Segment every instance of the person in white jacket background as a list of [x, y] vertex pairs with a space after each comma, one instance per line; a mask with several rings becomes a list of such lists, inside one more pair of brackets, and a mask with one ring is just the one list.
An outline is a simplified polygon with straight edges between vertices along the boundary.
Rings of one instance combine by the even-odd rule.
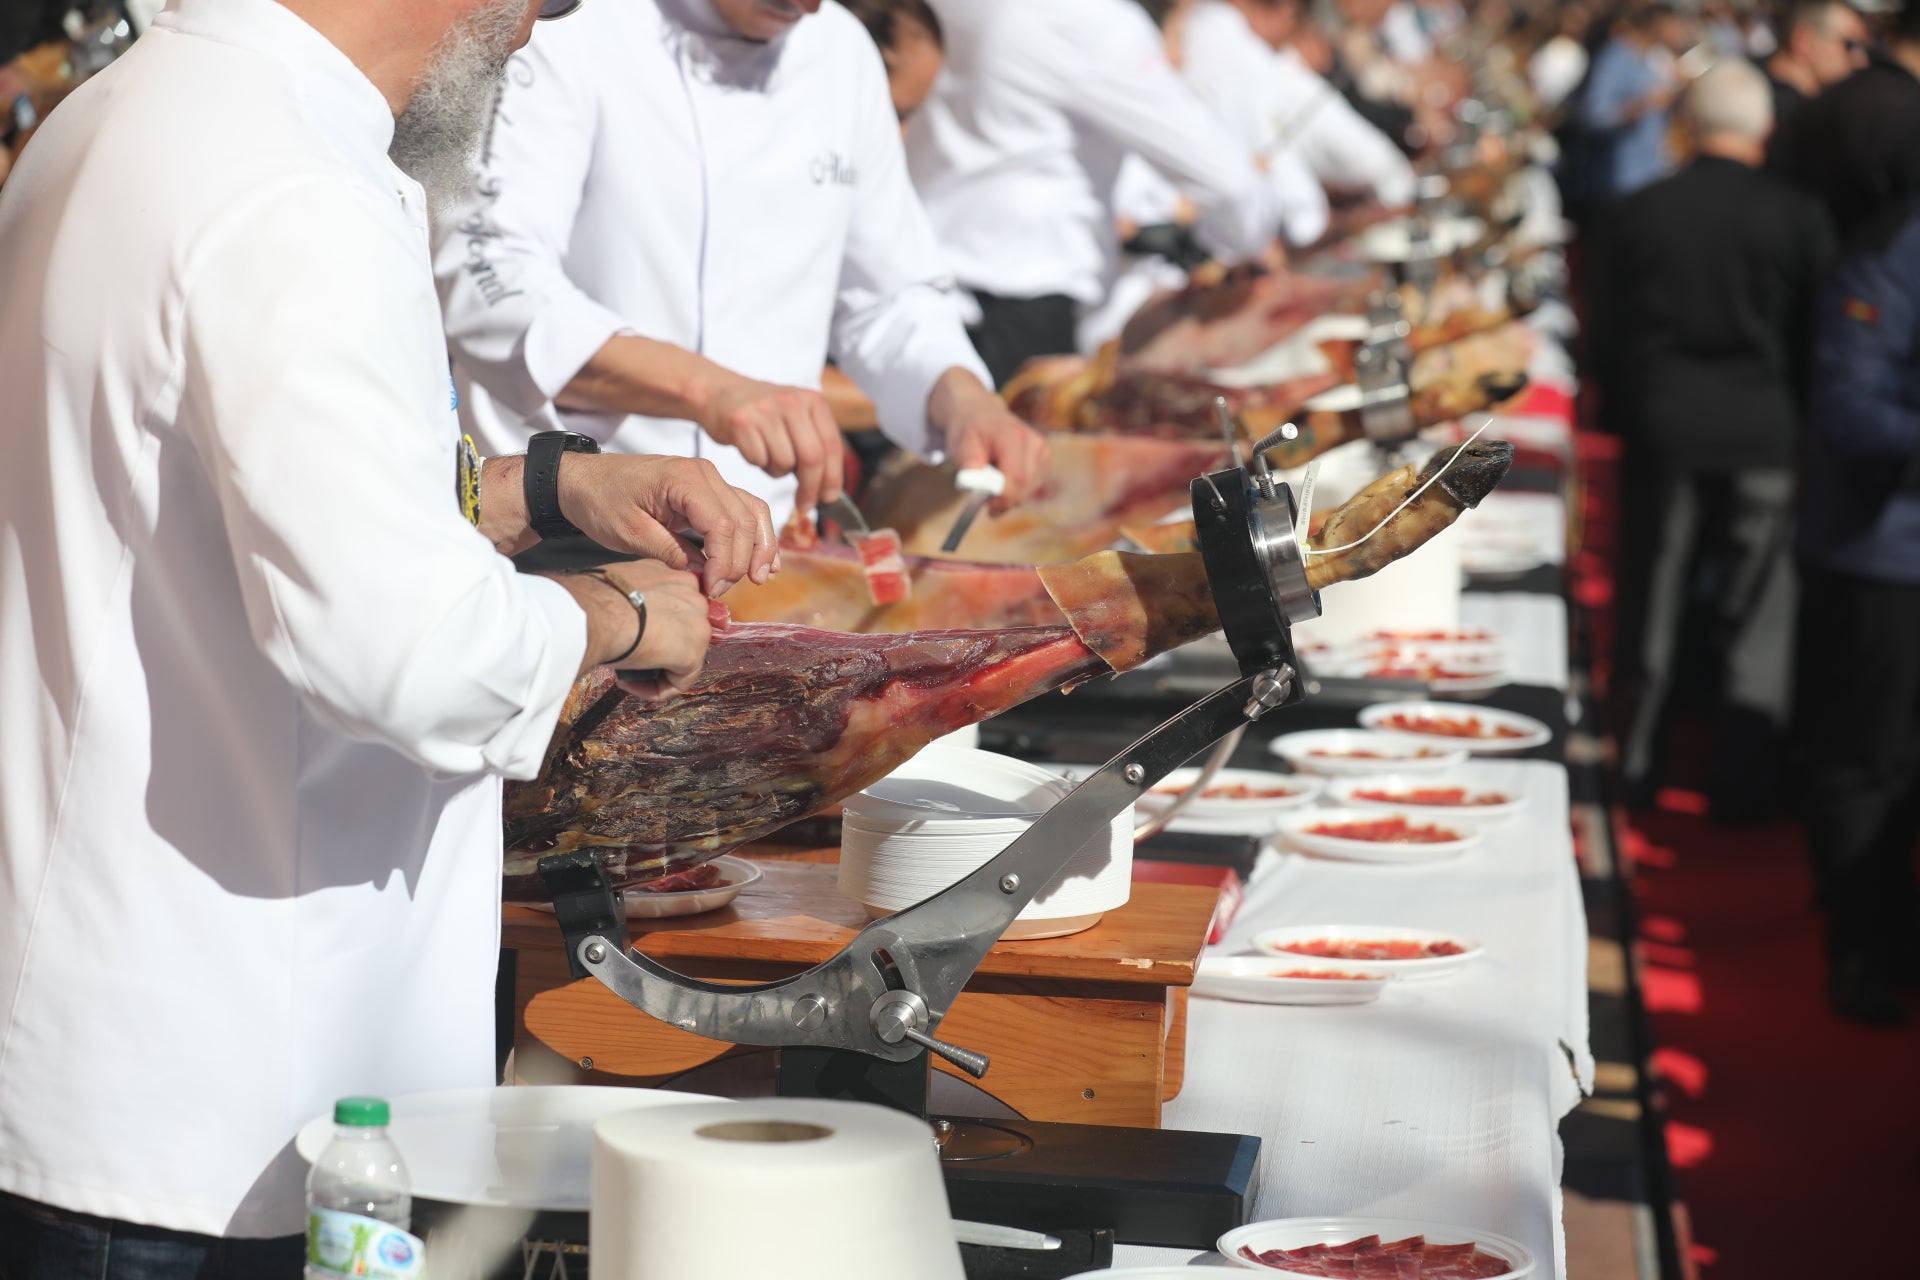
[[1297, 156], [1326, 190], [1342, 194], [1362, 193], [1388, 208], [1411, 204], [1416, 192], [1416, 176], [1409, 160], [1386, 134], [1362, 117], [1331, 84], [1312, 70], [1289, 46], [1301, 14], [1300, 0], [1199, 0], [1185, 22], [1183, 74], [1196, 93], [1208, 104], [1234, 137], [1260, 157]]
[[1133, 0], [934, 0], [946, 33], [947, 69], [907, 131], [913, 177], [950, 266], [979, 308], [972, 333], [997, 381], [1003, 383], [1028, 357], [1075, 352], [1081, 316], [1102, 303], [1120, 258], [1112, 194], [1126, 155], [1134, 152], [1194, 202], [1199, 232], [1207, 247], [1226, 261], [1260, 257], [1283, 235], [1296, 244], [1316, 238], [1325, 228], [1325, 198], [1304, 169], [1284, 160], [1289, 172], [1263, 172], [1248, 150], [1234, 142], [1175, 72], [1152, 20]]
[[1045, 443], [1000, 404], [963, 329], [959, 301], [909, 180], [881, 56], [861, 24], [832, 0], [627, 0], [586, 6], [575, 18], [542, 29], [510, 67], [470, 204], [436, 213], [436, 265], [464, 418], [489, 452], [514, 453], [534, 431], [560, 424], [619, 452], [707, 457], [726, 480], [766, 499], [778, 520], [841, 492], [842, 440], [818, 384], [828, 355], [876, 403], [880, 427], [903, 448], [970, 466], [994, 464], [1008, 476], [1002, 511], [1030, 491], [1044, 466]]

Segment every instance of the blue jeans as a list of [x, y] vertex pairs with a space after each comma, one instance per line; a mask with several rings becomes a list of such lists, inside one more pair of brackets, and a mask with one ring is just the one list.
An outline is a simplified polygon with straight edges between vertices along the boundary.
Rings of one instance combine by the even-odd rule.
[[0, 1193], [0, 1280], [300, 1280], [304, 1266], [304, 1240], [298, 1236], [267, 1240], [225, 1240], [74, 1213]]

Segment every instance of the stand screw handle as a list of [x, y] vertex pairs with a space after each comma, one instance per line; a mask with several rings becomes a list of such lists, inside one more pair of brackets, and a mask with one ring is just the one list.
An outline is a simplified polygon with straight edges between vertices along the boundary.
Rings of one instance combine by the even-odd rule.
[[905, 1038], [948, 1061], [974, 1078], [980, 1078], [985, 1075], [990, 1064], [988, 1056], [942, 1041], [910, 1027], [905, 1029]]
[[905, 1039], [941, 1057], [976, 1079], [984, 1076], [991, 1060], [986, 1056], [937, 1039], [919, 1030], [929, 1021], [926, 1003], [917, 993], [898, 989], [886, 992], [875, 1003], [870, 1016], [875, 1035], [883, 1044], [894, 1045]]

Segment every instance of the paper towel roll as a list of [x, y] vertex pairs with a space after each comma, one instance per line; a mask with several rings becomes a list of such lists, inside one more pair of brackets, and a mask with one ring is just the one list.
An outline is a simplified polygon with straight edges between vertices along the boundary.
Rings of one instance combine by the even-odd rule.
[[606, 1118], [594, 1125], [590, 1258], [595, 1280], [739, 1280], [743, 1277], [778, 1276], [782, 1280], [964, 1280], [933, 1139], [926, 1124], [902, 1113], [867, 1104], [778, 1098], [636, 1111]]

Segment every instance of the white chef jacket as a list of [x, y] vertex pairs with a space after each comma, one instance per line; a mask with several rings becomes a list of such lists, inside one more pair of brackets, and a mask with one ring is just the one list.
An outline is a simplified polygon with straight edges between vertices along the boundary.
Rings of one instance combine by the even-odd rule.
[[908, 153], [912, 174], [953, 274], [968, 288], [1007, 297], [1068, 296], [1088, 305], [1099, 303], [1107, 273], [1119, 251], [1107, 202], [1125, 154], [1133, 150], [1187, 193], [1201, 211], [1199, 231], [1213, 249], [1234, 260], [1260, 252], [1281, 226], [1272, 187], [1173, 71], [1152, 21], [1131, 0], [934, 0], [945, 34], [947, 64], [927, 103], [908, 127]]
[[394, 119], [383, 96], [333, 45], [274, 0], [177, 0], [132, 49], [51, 113], [0, 198], [0, 836], [0, 1189], [69, 1209], [200, 1233], [275, 1236], [304, 1228], [303, 1165], [290, 1145], [298, 1128], [343, 1096], [487, 1084], [491, 1078], [501, 839], [498, 775], [534, 774], [586, 644], [583, 616], [558, 584], [519, 576], [459, 514], [452, 407], [420, 189], [386, 159]]
[[957, 296], [908, 177], [881, 56], [862, 24], [834, 2], [764, 45], [734, 36], [705, 0], [595, 0], [562, 23], [543, 24], [514, 62], [485, 151], [476, 204], [436, 219], [438, 275], [467, 418], [488, 453], [518, 453], [530, 433], [561, 422], [623, 452], [709, 457], [728, 482], [768, 500], [778, 524], [790, 512], [796, 481], [773, 478], [687, 421], [554, 410], [553, 398], [611, 336], [629, 331], [698, 351], [731, 370], [771, 382], [817, 388], [827, 353], [875, 401], [881, 426], [903, 447], [924, 454], [940, 449], [928, 430], [926, 404], [935, 380], [957, 365], [992, 383], [965, 334]]
[[[1383, 204], [1396, 207], [1413, 201], [1417, 178], [1409, 161], [1389, 137], [1359, 114], [1343, 96], [1290, 49], [1276, 51], [1252, 29], [1239, 9], [1223, 0], [1202, 0], [1186, 21], [1183, 72], [1194, 89], [1250, 150], [1279, 164], [1279, 156], [1304, 169], [1319, 184], [1338, 189], [1366, 191]], [[1326, 228], [1326, 204], [1322, 194], [1320, 233]]]

